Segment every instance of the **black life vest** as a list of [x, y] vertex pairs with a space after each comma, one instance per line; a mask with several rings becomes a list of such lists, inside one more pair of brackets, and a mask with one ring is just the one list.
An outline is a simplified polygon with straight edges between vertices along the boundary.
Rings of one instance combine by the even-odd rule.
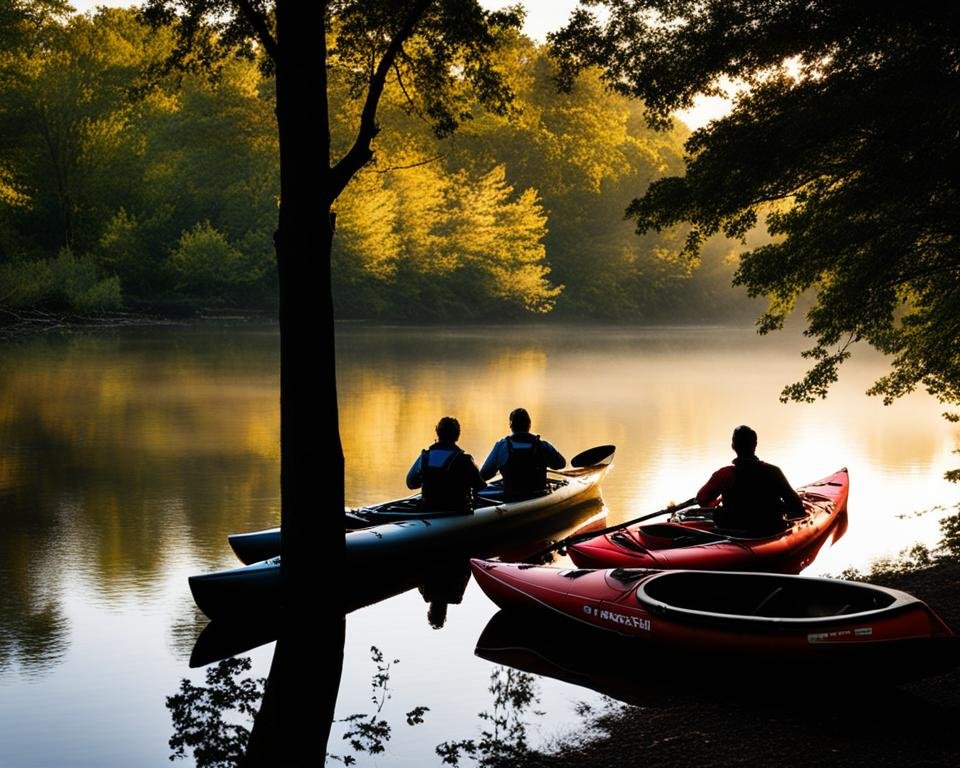
[[506, 438], [508, 457], [505, 463], [500, 469], [505, 495], [512, 498], [537, 496], [547, 491], [547, 467], [539, 435], [528, 435], [523, 437], [512, 436]]
[[449, 511], [453, 513], [470, 513], [473, 509], [473, 495], [471, 486], [460, 466], [461, 456], [464, 452], [459, 448], [453, 448], [440, 466], [431, 466], [429, 461], [431, 449], [422, 450], [420, 463], [421, 477], [421, 508], [427, 511]]

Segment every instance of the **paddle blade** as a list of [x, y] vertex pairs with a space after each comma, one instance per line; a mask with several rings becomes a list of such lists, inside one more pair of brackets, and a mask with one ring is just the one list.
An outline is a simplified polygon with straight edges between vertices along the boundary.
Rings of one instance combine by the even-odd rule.
[[586, 450], [578, 454], [571, 459], [570, 464], [573, 467], [578, 468], [609, 464], [613, 459], [616, 448], [614, 445], [600, 445]]

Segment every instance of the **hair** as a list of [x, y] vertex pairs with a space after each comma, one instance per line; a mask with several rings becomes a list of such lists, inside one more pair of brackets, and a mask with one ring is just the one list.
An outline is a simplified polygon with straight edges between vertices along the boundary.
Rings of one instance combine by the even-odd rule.
[[459, 439], [461, 430], [460, 425], [457, 419], [453, 417], [445, 416], [440, 419], [435, 428], [436, 434], [439, 440], [445, 442], [454, 442]]
[[744, 425], [740, 425], [733, 430], [732, 441], [732, 446], [738, 455], [748, 454], [753, 454], [757, 445], [757, 434], [751, 427]]
[[509, 417], [509, 423], [512, 431], [524, 432], [529, 431], [531, 424], [531, 420], [528, 412], [523, 407], [519, 407], [510, 412]]

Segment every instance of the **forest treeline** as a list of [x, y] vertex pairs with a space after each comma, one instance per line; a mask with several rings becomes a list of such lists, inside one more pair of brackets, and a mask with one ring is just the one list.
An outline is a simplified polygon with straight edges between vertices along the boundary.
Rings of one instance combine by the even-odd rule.
[[[276, 302], [276, 272], [272, 239], [278, 208], [278, 150], [270, 77], [256, 60], [231, 59], [215, 73], [162, 73], [174, 39], [145, 25], [131, 9], [102, 9], [87, 15], [72, 14], [57, 0], [35, 3], [35, 17], [0, 28], [0, 309], [9, 315], [29, 308], [92, 314], [119, 310], [172, 312], [214, 308], [272, 309]], [[388, 86], [381, 108], [375, 159], [338, 200], [333, 274], [338, 317], [390, 320], [442, 320], [511, 319], [550, 312], [555, 317], [657, 322], [753, 316], [755, 308], [730, 285], [736, 247], [720, 239], [710, 242], [696, 265], [678, 256], [685, 232], [678, 230], [638, 236], [623, 210], [654, 179], [683, 172], [684, 127], [658, 133], [645, 126], [641, 103], [607, 91], [595, 72], [583, 75], [570, 93], [557, 92], [555, 66], [542, 47], [519, 35], [510, 40], [502, 65], [516, 98], [507, 116], [484, 113], [463, 99], [463, 123], [455, 135], [439, 140], [396, 83]], [[351, 97], [350, 72], [330, 71], [335, 148], [353, 139], [336, 128], [349, 125], [360, 106]]]

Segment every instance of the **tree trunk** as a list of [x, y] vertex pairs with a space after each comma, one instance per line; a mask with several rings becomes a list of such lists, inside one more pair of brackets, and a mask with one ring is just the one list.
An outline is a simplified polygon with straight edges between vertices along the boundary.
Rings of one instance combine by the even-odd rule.
[[[278, 676], [275, 702], [284, 754], [291, 754], [292, 743], [313, 744], [317, 764], [322, 763], [343, 662], [344, 615], [341, 595], [329, 591], [344, 563], [344, 463], [339, 430], [335, 368], [334, 325], [330, 270], [333, 226], [328, 190], [330, 173], [323, 2], [277, 1], [276, 31], [279, 53], [276, 63], [276, 107], [280, 152], [280, 204], [278, 229], [275, 235], [279, 282], [281, 437], [281, 482], [282, 570], [285, 581], [284, 613], [276, 663], [287, 671]], [[298, 697], [308, 677], [315, 685], [315, 699]], [[327, 657], [317, 656], [318, 639], [337, 650]], [[317, 632], [307, 633], [303, 618], [318, 622]], [[291, 661], [303, 673], [300, 679], [290, 673]], [[317, 115], [315, 122], [304, 115]]]

